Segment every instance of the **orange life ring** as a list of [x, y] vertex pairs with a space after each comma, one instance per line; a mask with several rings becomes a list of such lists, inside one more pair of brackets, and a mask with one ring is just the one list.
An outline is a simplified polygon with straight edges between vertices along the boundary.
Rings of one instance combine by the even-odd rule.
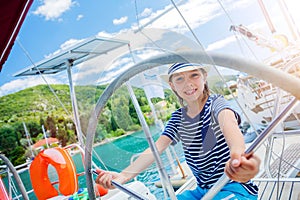
[[1, 175], [0, 178], [0, 199], [3, 200], [11, 200], [11, 199], [8, 194], [5, 186], [2, 180]]
[[54, 148], [46, 149], [42, 151], [36, 156], [31, 164], [30, 169], [30, 176], [33, 189], [38, 199], [41, 200], [47, 199], [58, 195], [58, 192], [53, 185], [50, 180], [48, 174], [48, 165], [51, 164], [56, 170], [58, 174], [59, 182], [59, 189], [60, 193], [66, 196], [74, 193], [78, 191], [78, 178], [76, 172], [76, 168], [71, 157], [64, 149], [57, 147]]
[[95, 188], [97, 192], [97, 196], [103, 196], [107, 194], [108, 193], [108, 189], [105, 188], [99, 184], [96, 184], [96, 188]]

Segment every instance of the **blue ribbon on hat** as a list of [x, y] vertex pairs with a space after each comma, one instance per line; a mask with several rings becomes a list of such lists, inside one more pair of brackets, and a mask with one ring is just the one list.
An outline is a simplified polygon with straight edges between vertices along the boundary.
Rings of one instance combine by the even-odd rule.
[[168, 71], [168, 75], [172, 74], [176, 71], [182, 68], [192, 66], [197, 66], [200, 64], [196, 65], [192, 63], [176, 63], [171, 66], [170, 67]]

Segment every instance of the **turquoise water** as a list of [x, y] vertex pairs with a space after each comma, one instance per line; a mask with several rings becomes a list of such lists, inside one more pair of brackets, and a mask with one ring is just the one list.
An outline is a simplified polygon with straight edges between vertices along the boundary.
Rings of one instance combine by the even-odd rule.
[[[143, 131], [138, 131], [134, 133], [104, 144], [93, 147], [96, 153], [93, 153], [93, 160], [99, 168], [106, 170], [106, 169], [119, 172], [121, 171], [129, 165], [131, 157], [135, 154], [143, 152], [148, 146], [146, 138]], [[144, 172], [139, 175], [137, 179], [145, 183], [152, 193], [159, 199], [163, 199], [163, 193], [162, 189], [158, 188], [154, 185], [154, 181], [157, 181], [159, 176], [156, 168], [154, 163]], [[27, 191], [32, 189], [32, 188], [28, 171], [26, 171], [22, 173], [21, 172], [20, 176], [25, 186]], [[81, 154], [75, 154], [73, 157], [77, 170], [77, 173], [83, 172], [84, 168], [82, 162]], [[53, 181], [57, 180], [57, 175], [53, 167], [49, 167], [48, 171], [50, 179]], [[160, 134], [160, 130], [153, 126], [149, 128], [153, 135], [153, 139], [157, 139]], [[86, 182], [84, 176], [79, 176], [79, 187], [84, 188], [86, 187]], [[161, 157], [166, 168], [169, 172], [169, 164], [166, 155], [163, 153]], [[183, 155], [181, 151], [181, 146], [177, 145], [176, 144], [175, 149], [180, 159], [183, 160]], [[102, 163], [106, 163], [104, 167], [97, 158], [96, 154], [102, 159]], [[29, 194], [30, 199], [36, 199], [35, 195], [33, 193]], [[7, 183], [6, 179], [3, 181]]]

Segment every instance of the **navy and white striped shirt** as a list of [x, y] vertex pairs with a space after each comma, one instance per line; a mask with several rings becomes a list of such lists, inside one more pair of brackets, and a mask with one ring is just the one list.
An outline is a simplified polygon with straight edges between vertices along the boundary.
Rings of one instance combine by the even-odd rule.
[[[224, 174], [225, 163], [230, 159], [230, 150], [220, 129], [218, 122], [218, 114], [224, 109], [232, 109], [226, 100], [220, 95], [210, 95], [204, 107], [200, 113], [192, 119], [187, 114], [185, 108], [181, 108], [172, 113], [172, 116], [162, 134], [167, 136], [173, 140], [173, 145], [181, 140], [182, 144], [187, 164], [188, 164], [197, 180], [198, 185], [203, 188], [211, 188], [216, 181]], [[242, 184], [250, 194], [257, 195], [258, 188], [251, 181]], [[233, 110], [239, 123], [240, 123], [240, 116]]]

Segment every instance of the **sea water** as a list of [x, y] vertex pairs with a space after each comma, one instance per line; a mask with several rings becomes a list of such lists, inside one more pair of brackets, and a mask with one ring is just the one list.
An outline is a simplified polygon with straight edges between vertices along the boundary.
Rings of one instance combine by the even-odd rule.
[[[149, 147], [146, 137], [143, 131], [138, 131], [131, 134], [112, 140], [100, 145], [95, 145], [93, 154], [92, 155], [93, 162], [101, 169], [120, 172], [130, 164], [132, 157], [142, 152]], [[146, 170], [139, 175], [136, 179], [146, 184], [145, 185], [150, 189], [151, 193], [155, 195], [157, 199], [163, 199], [164, 195], [162, 188], [157, 188], [154, 183], [155, 181], [159, 180], [159, 174], [155, 162]], [[20, 172], [20, 177], [27, 191], [33, 190], [31, 185], [29, 171], [27, 170], [21, 173]], [[76, 166], [77, 173], [84, 172], [84, 168], [82, 158], [80, 152], [72, 156], [74, 162]], [[48, 170], [48, 174], [51, 181], [54, 181], [58, 179], [57, 173], [53, 167], [49, 164]], [[169, 160], [164, 152], [161, 156], [164, 166], [169, 174], [171, 173]], [[153, 140], [156, 140], [159, 136], [161, 132], [156, 126], [151, 126], [150, 131], [152, 134]], [[181, 146], [180, 144], [175, 146], [176, 155], [180, 161], [184, 160]], [[80, 188], [86, 188], [86, 180], [85, 176], [79, 176], [78, 179]], [[32, 191], [29, 195], [29, 199], [37, 199]], [[7, 178], [3, 178], [5, 184], [7, 184]], [[16, 191], [19, 191], [19, 189], [16, 185]], [[55, 185], [56, 189], [59, 185]], [[175, 157], [173, 161], [175, 164]]]
[[[130, 164], [132, 157], [138, 156], [138, 154], [142, 152], [149, 147], [146, 137], [143, 131], [138, 131], [131, 134], [101, 145], [95, 146], [94, 150], [102, 161], [101, 162], [96, 158], [94, 154], [93, 159], [97, 166], [102, 169], [120, 172]], [[154, 182], [159, 180], [159, 175], [158, 170], [155, 163], [154, 163], [138, 176], [137, 175], [137, 180], [143, 182], [156, 197], [158, 199], [164, 199], [164, 194], [162, 189], [155, 186]], [[161, 158], [165, 168], [170, 175], [171, 172], [170, 162], [165, 153], [161, 154]], [[176, 154], [172, 156], [176, 156], [177, 156], [179, 160], [183, 161], [184, 159], [182, 148], [180, 144], [174, 146]], [[161, 135], [161, 130], [155, 126], [151, 126], [150, 131], [152, 135], [153, 140], [155, 140]], [[85, 177], [79, 178], [79, 183], [83, 188], [85, 184]], [[175, 157], [172, 162], [175, 163]], [[103, 162], [105, 165], [104, 167]]]

